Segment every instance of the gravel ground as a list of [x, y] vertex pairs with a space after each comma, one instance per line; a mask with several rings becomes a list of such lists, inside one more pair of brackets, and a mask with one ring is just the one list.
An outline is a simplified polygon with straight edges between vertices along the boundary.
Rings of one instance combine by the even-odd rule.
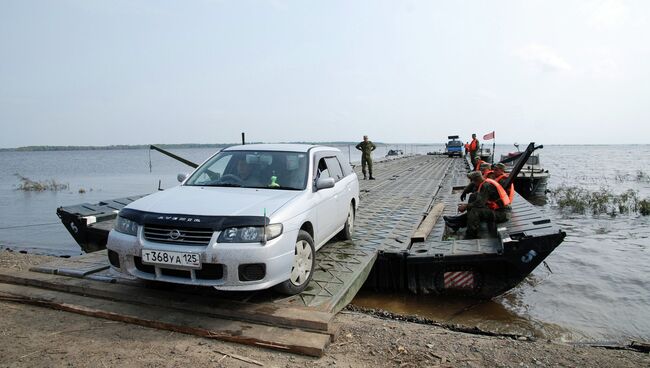
[[[501, 336], [486, 336], [454, 331], [437, 326], [394, 320], [349, 310], [339, 313], [334, 321], [342, 328], [339, 336], [321, 358], [312, 358], [137, 326], [32, 306], [0, 301], [0, 367], [168, 367], [191, 366], [228, 367], [421, 367], [536, 367], [559, 366], [621, 367], [650, 367], [650, 354], [635, 351], [563, 344], [546, 341], [533, 341]], [[0, 268], [26, 269], [52, 258], [45, 256], [27, 255], [4, 251], [0, 255]]]

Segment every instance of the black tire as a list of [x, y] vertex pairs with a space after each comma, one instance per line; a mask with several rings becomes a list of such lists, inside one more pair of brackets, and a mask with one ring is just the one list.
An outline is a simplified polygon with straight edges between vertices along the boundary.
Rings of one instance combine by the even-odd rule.
[[314, 242], [310, 234], [303, 230], [300, 230], [294, 248], [294, 260], [292, 266], [290, 278], [274, 287], [275, 290], [283, 294], [290, 295], [294, 295], [303, 291], [308, 285], [312, 278], [315, 266], [315, 251]]
[[354, 207], [352, 203], [350, 203], [348, 215], [343, 229], [338, 233], [338, 238], [342, 240], [351, 240], [354, 233], [354, 226], [355, 216]]

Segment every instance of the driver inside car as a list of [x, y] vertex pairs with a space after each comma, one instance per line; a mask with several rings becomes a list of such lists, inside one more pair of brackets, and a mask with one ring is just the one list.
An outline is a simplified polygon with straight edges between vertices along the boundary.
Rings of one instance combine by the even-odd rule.
[[241, 185], [245, 187], [257, 187], [264, 186], [264, 184], [257, 176], [251, 164], [248, 163], [244, 157], [238, 161], [237, 166], [237, 175], [241, 181]]

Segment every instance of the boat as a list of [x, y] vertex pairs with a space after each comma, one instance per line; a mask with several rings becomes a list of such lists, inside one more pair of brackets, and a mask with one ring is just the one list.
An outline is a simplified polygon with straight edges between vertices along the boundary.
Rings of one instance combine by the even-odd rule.
[[109, 231], [113, 228], [114, 222], [118, 212], [125, 206], [134, 201], [146, 195], [137, 195], [128, 197], [98, 202], [99, 203], [84, 203], [76, 205], [58, 207], [56, 213], [62, 223], [84, 252], [89, 253], [105, 249]]
[[[482, 224], [478, 239], [464, 239], [463, 235], [447, 227], [441, 219], [442, 215], [454, 215], [458, 192], [466, 184], [466, 180], [443, 184], [437, 196], [438, 205], [429, 208], [420, 226], [428, 222], [433, 224], [429, 236], [413, 237], [406, 250], [385, 250], [378, 253], [376, 262], [363, 288], [385, 292], [408, 291], [415, 294], [458, 295], [487, 299], [500, 295], [515, 287], [549, 256], [563, 241], [566, 235], [549, 217], [519, 195], [514, 196], [511, 220], [493, 227]], [[536, 147], [531, 143], [524, 154], [513, 165], [513, 172], [521, 170], [534, 150], [543, 146]]]
[[[546, 195], [547, 189], [547, 184], [550, 177], [549, 171], [543, 168], [540, 163], [540, 159], [538, 154], [533, 154], [527, 159], [525, 164], [515, 178], [514, 182], [515, 191], [526, 199], [542, 198]], [[521, 152], [513, 152], [506, 155], [501, 155], [500, 161], [506, 165], [506, 172], [510, 174], [513, 168], [514, 160], [521, 155]], [[518, 145], [514, 145], [518, 148]]]
[[386, 157], [393, 157], [403, 155], [403, 150], [395, 149], [391, 149], [387, 152]]
[[493, 161], [493, 154], [492, 149], [481, 144], [480, 148], [477, 152], [481, 160], [485, 162], [492, 163]]

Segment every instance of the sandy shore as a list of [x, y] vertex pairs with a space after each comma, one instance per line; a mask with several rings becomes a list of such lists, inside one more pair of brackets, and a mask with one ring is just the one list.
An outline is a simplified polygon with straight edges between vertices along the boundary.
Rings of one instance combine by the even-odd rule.
[[[546, 341], [526, 341], [503, 337], [490, 337], [452, 331], [440, 327], [380, 318], [356, 312], [343, 311], [335, 319], [341, 327], [341, 334], [321, 358], [312, 358], [142, 327], [43, 308], [0, 301], [0, 367], [168, 367], [191, 366], [224, 367], [309, 367], [505, 367], [587, 366], [594, 367], [650, 367], [650, 354], [627, 350], [617, 350], [586, 346], [577, 346]], [[0, 250], [0, 267], [6, 269], [27, 269], [32, 265], [51, 260], [48, 256], [28, 255]]]

